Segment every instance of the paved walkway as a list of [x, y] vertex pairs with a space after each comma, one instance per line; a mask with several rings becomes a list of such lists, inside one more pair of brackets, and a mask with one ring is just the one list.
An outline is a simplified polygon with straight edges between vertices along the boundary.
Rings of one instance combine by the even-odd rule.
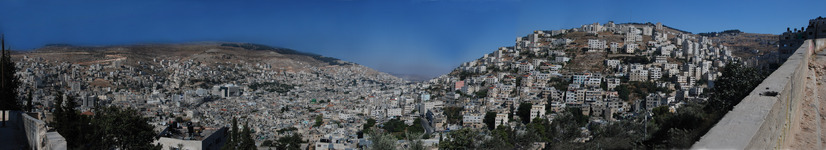
[[[23, 129], [17, 129], [17, 123], [15, 122], [10, 121], [6, 123], [6, 127], [0, 127], [0, 150], [20, 150], [24, 149], [26, 144], [27, 139], [26, 141], [23, 131]], [[3, 118], [1, 117], [0, 117], [1, 120]]]

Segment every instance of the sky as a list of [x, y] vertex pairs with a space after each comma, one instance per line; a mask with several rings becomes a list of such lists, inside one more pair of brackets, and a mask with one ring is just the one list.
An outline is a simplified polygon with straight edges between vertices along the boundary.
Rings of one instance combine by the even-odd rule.
[[788, 27], [798, 28], [808, 25], [808, 20], [821, 16], [826, 16], [826, 1], [765, 0], [741, 1], [707, 1], [703, 0], [683, 1], [660, 0], [654, 1], [609, 1], [595, 0], [579, 1], [487, 0], [306, 0], [299, 1], [263, 0], [63, 0], [0, 0], [0, 32], [6, 35], [8, 45], [17, 50], [33, 50], [48, 44], [66, 44], [88, 46], [216, 41], [256, 43], [314, 53], [364, 65], [383, 72], [421, 75], [432, 77], [449, 72], [463, 62], [472, 61], [503, 46], [513, 46], [516, 37], [525, 36], [535, 30], [547, 30], [568, 29], [591, 23], [661, 22], [667, 26], [695, 33], [738, 29], [744, 32], [757, 33], [780, 34]]

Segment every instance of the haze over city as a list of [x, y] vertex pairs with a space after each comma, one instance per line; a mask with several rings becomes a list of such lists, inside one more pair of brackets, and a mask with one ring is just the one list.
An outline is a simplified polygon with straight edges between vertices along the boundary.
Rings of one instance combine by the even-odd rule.
[[361, 64], [385, 72], [397, 74], [413, 74], [431, 78], [448, 72], [461, 63], [475, 59], [501, 46], [510, 46], [514, 38], [538, 30], [554, 30], [598, 22], [660, 22], [688, 32], [716, 32], [731, 29], [738, 29], [745, 32], [779, 34], [788, 26], [800, 28], [806, 24], [797, 20], [811, 19], [808, 14], [823, 14], [826, 1], [783, 1], [761, 0], [744, 3], [740, 1], [567, 1], [489, 0], [481, 1], [445, 0], [351, 1], [347, 0], [313, 1], [107, 1], [100, 0], [80, 1], [62, 1], [54, 0], [40, 1], [6, 0], [0, 2], [0, 31], [10, 37], [7, 42], [17, 50], [27, 50], [39, 48], [46, 44], [67, 44], [84, 46], [120, 45], [154, 43], [173, 43], [211, 41], [256, 43], [299, 50], [337, 58]]

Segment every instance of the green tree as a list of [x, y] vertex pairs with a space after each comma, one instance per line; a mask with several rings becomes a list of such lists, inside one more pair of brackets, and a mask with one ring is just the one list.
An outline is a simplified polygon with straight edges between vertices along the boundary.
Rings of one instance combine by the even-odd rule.
[[123, 109], [113, 106], [108, 107], [101, 107], [95, 108], [96, 114], [90, 119], [88, 124], [93, 125], [88, 129], [94, 129], [89, 131], [84, 131], [78, 134], [86, 134], [85, 139], [77, 142], [82, 143], [86, 144], [78, 149], [161, 149], [161, 145], [156, 145], [152, 144], [156, 139], [158, 133], [154, 131], [154, 126], [148, 123], [150, 119], [140, 116], [137, 110], [130, 108]]
[[413, 124], [407, 127], [407, 132], [409, 133], [413, 133], [420, 134], [425, 132], [425, 130], [423, 126], [422, 125], [422, 121], [420, 121], [424, 119], [418, 117], [414, 120]]
[[275, 145], [272, 140], [266, 140], [262, 142], [262, 146], [269, 147], [270, 147]]
[[79, 111], [76, 110], [77, 104], [75, 97], [71, 95], [67, 95], [62, 107], [61, 114], [53, 116], [62, 118], [59, 127], [55, 128], [62, 135], [63, 135], [67, 142], [68, 143], [73, 142], [67, 146], [72, 147], [81, 147], [85, 143], [80, 141], [85, 141], [83, 131], [84, 129], [88, 129], [89, 120], [85, 116], [81, 116]]
[[395, 149], [396, 147], [396, 138], [391, 135], [388, 134], [379, 130], [374, 130], [370, 132], [370, 135], [369, 140], [373, 143], [368, 147], [365, 149], [369, 150], [388, 150]]
[[488, 113], [487, 111], [484, 117], [483, 122], [485, 123], [489, 130], [493, 130], [495, 129], [496, 113], [494, 112], [489, 111]]
[[392, 133], [396, 133], [401, 132], [406, 130], [408, 126], [402, 121], [397, 118], [396, 118], [389, 120], [383, 124], [383, 129], [387, 131]]
[[468, 128], [463, 128], [458, 130], [449, 132], [446, 139], [439, 143], [439, 149], [476, 149], [482, 142], [478, 140], [483, 138], [478, 132], [472, 129]]
[[315, 122], [313, 126], [314, 127], [318, 127], [322, 125], [323, 123], [323, 115], [320, 114], [315, 117]]
[[644, 133], [642, 124], [636, 123], [632, 121], [626, 120], [621, 120], [623, 121], [611, 122], [606, 124], [593, 126], [591, 130], [594, 138], [592, 140], [593, 144], [589, 145], [599, 145], [599, 148], [606, 149], [642, 149], [634, 144], [642, 141], [644, 137], [643, 133]]
[[615, 87], [615, 89], [618, 93], [620, 99], [627, 101], [629, 101], [630, 100], [629, 96], [630, 94], [630, 90], [629, 90], [627, 85], [626, 84], [622, 84]]
[[238, 137], [239, 133], [238, 134], [237, 118], [233, 117], [231, 130], [230, 130], [228, 138], [224, 145], [223, 145], [221, 149], [224, 150], [235, 150], [240, 140]]
[[517, 110], [517, 114], [515, 115], [519, 116], [522, 121], [523, 124], [529, 124], [532, 118], [530, 118], [530, 111], [532, 107], [532, 104], [530, 103], [524, 102], [520, 104]]
[[421, 139], [425, 136], [424, 135], [423, 133], [410, 132], [408, 132], [404, 135], [406, 135], [406, 140], [410, 142], [410, 148], [409, 146], [408, 150], [424, 150], [425, 148]]
[[[16, 76], [17, 69], [14, 63], [11, 59], [10, 51], [6, 51], [5, 40], [5, 36], [0, 36], [0, 54], [0, 96], [0, 110], [22, 110], [21, 104], [18, 99], [18, 89], [20, 85], [19, 77]], [[6, 117], [5, 111], [1, 111], [3, 112], [2, 116], [3, 116], [2, 120], [6, 120], [5, 115]], [[6, 121], [3, 121], [3, 127], [7, 126], [6, 125]]]
[[276, 149], [281, 150], [300, 150], [300, 144], [304, 142], [300, 133], [294, 133], [289, 135], [281, 137], [276, 141], [275, 145]]
[[62, 128], [64, 122], [65, 124], [66, 122], [64, 117], [65, 113], [63, 107], [63, 100], [62, 95], [59, 91], [55, 96], [53, 102], [54, 100], [53, 117], [53, 122], [50, 123], [52, 127], [53, 127], [57, 130]]
[[367, 122], [363, 125], [363, 130], [367, 131], [368, 129], [372, 127], [376, 124], [376, 120], [371, 118], [369, 118], [365, 121]]
[[728, 63], [722, 72], [723, 75], [717, 79], [715, 83], [708, 101], [708, 105], [706, 105], [706, 111], [711, 112], [717, 111], [722, 112], [727, 112], [733, 108], [733, 106], [737, 104], [746, 96], [758, 85], [760, 84], [765, 77], [757, 68], [749, 67], [745, 67], [738, 63]]
[[255, 142], [252, 136], [252, 132], [249, 125], [248, 126], [248, 122], [245, 122], [245, 126], [244, 124], [243, 129], [240, 136], [241, 142], [239, 146], [239, 149], [244, 150], [252, 150], [256, 149]]
[[514, 149], [511, 139], [514, 133], [512, 128], [506, 126], [500, 125], [490, 132], [490, 136], [493, 138], [488, 139], [481, 143], [480, 147], [482, 148], [480, 149]]
[[31, 112], [33, 108], [33, 99], [32, 92], [28, 92], [26, 97], [27, 103], [26, 107], [26, 111]]
[[462, 117], [461, 112], [465, 109], [462, 107], [445, 107], [443, 108], [444, 112], [443, 112], [447, 118], [447, 123], [450, 124], [461, 124], [462, 122]]

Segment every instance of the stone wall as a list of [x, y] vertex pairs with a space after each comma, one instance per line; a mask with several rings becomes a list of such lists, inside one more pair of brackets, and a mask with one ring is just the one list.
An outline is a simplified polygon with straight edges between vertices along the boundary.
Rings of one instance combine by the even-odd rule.
[[[812, 40], [806, 40], [788, 59], [785, 63], [768, 77], [759, 85], [745, 98], [729, 112], [707, 133], [696, 143], [692, 147], [692, 149], [773, 149], [780, 148], [784, 143], [786, 139], [786, 132], [790, 129], [789, 125], [792, 117], [796, 115], [793, 110], [799, 107], [803, 97], [807, 79], [809, 59], [815, 50], [823, 48], [826, 44], [826, 39], [817, 39], [817, 48], [813, 47]], [[777, 92], [776, 96], [766, 96], [767, 92]]]
[[20, 113], [22, 124], [25, 134], [27, 140], [30, 148], [40, 150], [58, 150], [67, 149], [67, 144], [64, 138], [56, 132], [47, 132], [46, 124], [43, 121], [30, 116], [30, 115], [24, 113]]

